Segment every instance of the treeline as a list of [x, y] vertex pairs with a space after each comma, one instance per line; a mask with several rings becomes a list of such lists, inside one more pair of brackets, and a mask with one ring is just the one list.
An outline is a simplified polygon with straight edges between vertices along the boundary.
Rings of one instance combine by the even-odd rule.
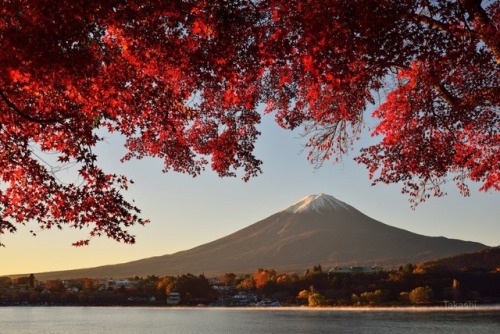
[[178, 293], [181, 297], [180, 305], [212, 305], [217, 306], [270, 305], [266, 302], [274, 302], [280, 305], [337, 306], [361, 306], [424, 305], [443, 304], [444, 301], [486, 303], [500, 303], [500, 272], [473, 271], [463, 272], [436, 272], [418, 273], [410, 263], [396, 270], [365, 273], [344, 273], [323, 271], [320, 264], [300, 275], [293, 273], [280, 273], [272, 269], [259, 269], [254, 274], [242, 275], [227, 273], [222, 276], [210, 279], [202, 275], [187, 274], [176, 276], [159, 277], [154, 275], [146, 277], [136, 277], [121, 281], [85, 279], [66, 281], [48, 281], [40, 284], [32, 277], [14, 280], [7, 277], [0, 277], [0, 304], [8, 305], [166, 305], [170, 293]]
[[417, 273], [413, 265], [407, 264], [396, 270], [367, 273], [347, 273], [325, 272], [319, 265], [308, 271], [303, 275], [277, 273], [273, 270], [260, 270], [235, 283], [238, 290], [253, 291], [266, 297], [286, 304], [297, 305], [322, 306], [350, 306], [377, 305], [381, 306], [402, 305], [418, 305], [441, 304], [445, 301], [488, 303], [500, 302], [500, 272], [475, 271], [467, 272], [437, 272]]

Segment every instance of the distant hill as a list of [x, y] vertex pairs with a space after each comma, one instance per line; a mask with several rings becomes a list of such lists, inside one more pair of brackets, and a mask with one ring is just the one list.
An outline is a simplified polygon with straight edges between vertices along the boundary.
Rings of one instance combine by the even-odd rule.
[[491, 271], [500, 270], [500, 247], [496, 247], [492, 248], [486, 249], [477, 252], [464, 254], [426, 262], [418, 265], [416, 270], [422, 272], [433, 271], [473, 271], [477, 270], [484, 271]]
[[93, 268], [36, 274], [37, 278], [42, 280], [58, 278], [63, 279], [79, 277], [119, 277], [144, 276], [152, 274], [163, 276], [187, 273], [213, 275], [218, 275], [226, 272], [243, 273], [251, 273], [260, 268], [273, 268], [279, 271], [288, 272], [293, 271], [300, 272], [313, 265], [320, 264], [325, 268], [337, 265], [376, 265], [390, 267], [410, 262], [415, 263], [481, 250], [488, 247], [481, 243], [420, 235], [384, 224], [365, 215], [351, 206], [331, 196], [322, 194], [308, 196], [298, 201], [287, 208], [267, 218], [229, 235], [206, 244], [173, 254], [154, 257], [126, 263]]

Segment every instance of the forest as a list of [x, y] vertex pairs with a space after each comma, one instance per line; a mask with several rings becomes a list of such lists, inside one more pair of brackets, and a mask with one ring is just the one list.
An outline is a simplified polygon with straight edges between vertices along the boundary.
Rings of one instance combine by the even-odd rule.
[[259, 269], [253, 274], [241, 275], [227, 273], [219, 277], [208, 278], [203, 275], [186, 274], [175, 276], [160, 277], [152, 275], [121, 280], [84, 278], [71, 280], [52, 280], [39, 283], [34, 275], [16, 278], [0, 277], [0, 305], [9, 305], [126, 306], [155, 306], [172, 305], [168, 301], [169, 294], [176, 293], [180, 295], [180, 302], [174, 305], [189, 306], [306, 306], [314, 307], [334, 306], [441, 306], [491, 304], [500, 302], [500, 271], [473, 270], [463, 271], [442, 271], [438, 270], [422, 272], [410, 263], [388, 271], [340, 273], [332, 271], [324, 271], [320, 264], [300, 275], [296, 273], [279, 273], [272, 269]]

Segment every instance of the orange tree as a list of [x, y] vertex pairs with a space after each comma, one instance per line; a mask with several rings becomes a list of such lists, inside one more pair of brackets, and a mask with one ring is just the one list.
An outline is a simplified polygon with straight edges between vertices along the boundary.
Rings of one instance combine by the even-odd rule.
[[[122, 196], [129, 182], [125, 176], [105, 173], [92, 149], [102, 138], [103, 129], [124, 135], [128, 151], [123, 160], [152, 156], [163, 160], [165, 169], [197, 175], [208, 165], [221, 176], [234, 176], [242, 170], [244, 180], [259, 174], [261, 162], [253, 153], [260, 120], [259, 104], [285, 129], [302, 128], [308, 136], [309, 158], [314, 164], [343, 154], [361, 131], [366, 105], [379, 102], [374, 114], [380, 120], [373, 133], [381, 142], [363, 149], [357, 161], [366, 165], [374, 182], [402, 183], [404, 192], [417, 202], [433, 194], [442, 196], [441, 183], [452, 177], [465, 195], [468, 191], [466, 180], [481, 182], [481, 190], [500, 189], [499, 119], [500, 5], [498, 1], [455, 0], [445, 1], [411, 0], [197, 0], [146, 1], [134, 0], [95, 1], [1, 0], [0, 12], [0, 184], [0, 234], [16, 231], [16, 224], [31, 221], [43, 228], [90, 227], [90, 236], [74, 244], [87, 245], [90, 237], [103, 235], [129, 243], [135, 242], [127, 227], [147, 223], [137, 208]], [[80, 179], [76, 182], [61, 182], [56, 171], [76, 164]], [[43, 160], [43, 153], [55, 154], [57, 161]]]

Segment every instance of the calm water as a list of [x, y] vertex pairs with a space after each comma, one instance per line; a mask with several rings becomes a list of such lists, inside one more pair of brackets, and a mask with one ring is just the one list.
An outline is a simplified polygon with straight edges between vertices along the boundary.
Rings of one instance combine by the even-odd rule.
[[459, 309], [455, 310], [406, 309], [388, 310], [290, 309], [273, 308], [269, 309], [198, 308], [127, 308], [59, 307], [0, 307], [0, 333], [28, 334], [33, 333], [39, 334], [108, 333], [126, 334], [131, 333], [189, 333], [218, 334], [229, 333], [233, 334], [284, 333], [438, 333], [500, 333], [500, 308], [479, 308], [472, 310]]

